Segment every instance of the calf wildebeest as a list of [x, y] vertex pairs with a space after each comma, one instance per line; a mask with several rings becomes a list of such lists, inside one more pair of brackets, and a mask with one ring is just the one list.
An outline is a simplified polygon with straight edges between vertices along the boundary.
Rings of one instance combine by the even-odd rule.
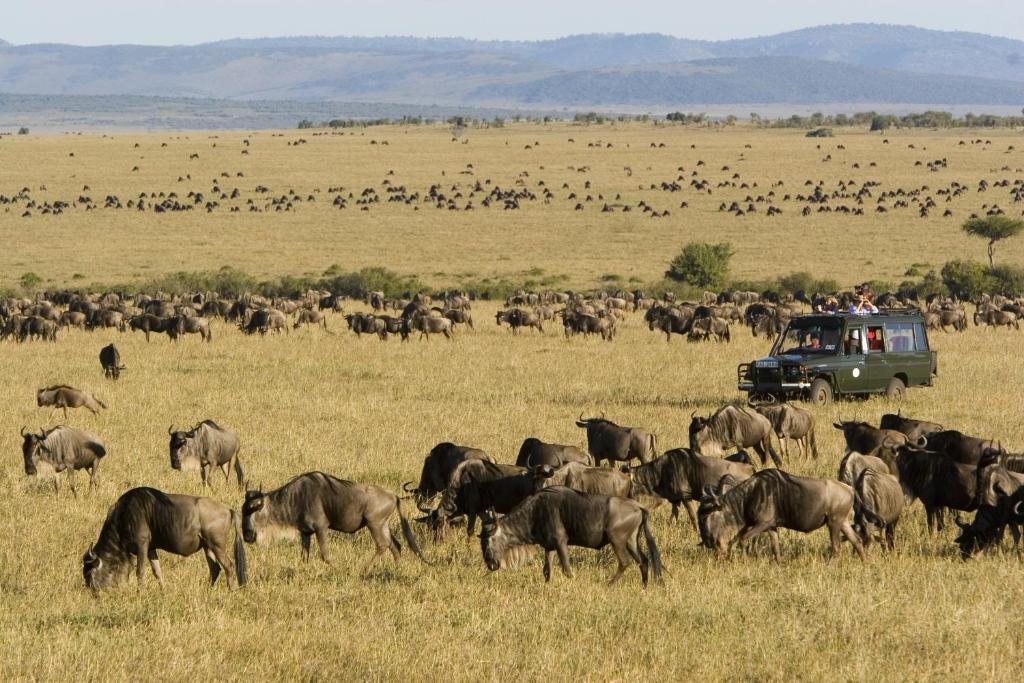
[[[162, 550], [186, 557], [203, 549], [209, 569], [211, 585], [215, 583], [223, 568], [229, 589], [234, 577], [239, 587], [247, 582], [246, 560], [239, 515], [224, 504], [209, 498], [164, 493], [153, 488], [141, 487], [129, 490], [117, 500], [108, 513], [97, 542], [83, 555], [83, 572], [86, 585], [95, 592], [121, 582], [131, 570], [134, 555], [137, 581], [141, 587], [147, 558], [160, 587], [164, 585], [157, 551]], [[235, 530], [234, 559], [229, 556], [228, 533]]]
[[544, 465], [549, 465], [556, 468], [570, 462], [577, 462], [589, 465], [594, 465], [594, 459], [587, 453], [573, 446], [547, 443], [531, 437], [524, 440], [517, 456], [515, 464], [521, 467], [538, 467]]
[[408, 488], [410, 481], [403, 485], [403, 491], [414, 494], [417, 507], [423, 512], [432, 512], [428, 506], [431, 499], [447, 487], [452, 473], [459, 464], [466, 460], [475, 459], [495, 463], [494, 459], [481, 449], [456, 445], [449, 442], [444, 442], [434, 446], [424, 460], [419, 483], [415, 489]]
[[611, 466], [618, 462], [628, 462], [634, 458], [638, 458], [642, 464], [648, 462], [656, 457], [656, 439], [653, 434], [643, 429], [631, 427], [622, 427], [604, 418], [583, 418], [582, 413], [575, 425], [587, 430], [588, 451], [593, 457], [595, 466], [600, 466], [606, 459]]
[[937, 423], [903, 417], [900, 410], [897, 414], [884, 414], [881, 418], [879, 428], [885, 430], [893, 430], [901, 432], [907, 436], [909, 443], [919, 443], [922, 436], [926, 437], [935, 432], [943, 431], [943, 426]]
[[190, 430], [174, 430], [173, 425], [167, 430], [170, 437], [170, 461], [172, 469], [189, 471], [200, 469], [203, 486], [209, 485], [209, 469], [219, 466], [227, 482], [230, 468], [233, 460], [238, 485], [242, 487], [244, 476], [243, 469], [238, 457], [239, 441], [236, 434], [217, 425], [214, 421], [208, 419], [199, 423]]
[[281, 536], [300, 536], [303, 560], [308, 562], [312, 536], [316, 535], [320, 558], [326, 563], [330, 563], [327, 544], [327, 530], [353, 534], [364, 527], [368, 528], [376, 546], [376, 552], [367, 565], [367, 569], [386, 551], [390, 551], [397, 562], [401, 550], [388, 525], [390, 518], [397, 511], [403, 536], [413, 553], [423, 559], [408, 522], [402, 513], [398, 496], [380, 487], [338, 479], [322, 472], [315, 471], [298, 475], [279, 488], [266, 493], [261, 490], [247, 490], [242, 511], [242, 530], [246, 542], [255, 543]]
[[297, 329], [303, 325], [307, 325], [322, 326], [325, 331], [327, 330], [327, 318], [321, 312], [303, 308], [299, 310], [296, 316], [293, 328]]
[[74, 481], [75, 470], [86, 469], [90, 476], [90, 488], [95, 487], [100, 459], [106, 455], [106, 448], [102, 441], [94, 435], [67, 426], [59, 426], [48, 430], [41, 430], [39, 434], [28, 433], [22, 426], [24, 468], [27, 475], [37, 476], [53, 473], [55, 492], [59, 493], [59, 476], [61, 472], [67, 472], [68, 483], [74, 495], [78, 496]]
[[880, 539], [890, 551], [894, 548], [895, 528], [904, 505], [904, 495], [898, 479], [890, 473], [877, 472], [870, 466], [861, 471], [854, 484], [854, 527], [858, 532], [865, 547], [869, 545], [877, 530]]
[[672, 504], [672, 519], [678, 519], [678, 506], [683, 503], [695, 529], [699, 529], [694, 501], [699, 501], [705, 488], [717, 485], [724, 476], [731, 475], [735, 481], [746, 480], [756, 470], [745, 451], [723, 458], [701, 455], [685, 448], [677, 448], [669, 451], [648, 463], [631, 468], [630, 473], [635, 486], [644, 493], [662, 498]]
[[808, 410], [789, 403], [783, 403], [776, 405], [762, 405], [754, 406], [756, 411], [768, 418], [774, 432], [779, 441], [782, 457], [788, 457], [788, 439], [794, 439], [797, 443], [803, 458], [809, 453], [815, 458], [819, 457], [816, 441], [814, 415]]
[[443, 492], [438, 507], [419, 521], [425, 521], [437, 528], [443, 523], [465, 514], [467, 521], [467, 538], [474, 532], [476, 520], [487, 508], [502, 514], [508, 513], [520, 502], [535, 491], [535, 480], [527, 468], [475, 459], [467, 459], [455, 467]]
[[48, 419], [58, 410], [63, 410], [65, 421], [67, 418], [67, 408], [85, 407], [95, 415], [99, 414], [101, 408], [107, 408], [106, 404], [89, 392], [76, 389], [66, 385], [54, 385], [37, 391], [37, 407], [53, 407]]
[[692, 419], [689, 428], [690, 448], [700, 454], [712, 456], [723, 456], [733, 447], [741, 449], [753, 447], [764, 465], [770, 455], [777, 467], [781, 467], [781, 460], [771, 443], [772, 425], [768, 419], [752, 408], [725, 405], [706, 418], [697, 416], [695, 412], [691, 414]]
[[119, 379], [120, 371], [127, 368], [121, 362], [119, 351], [114, 344], [109, 344], [101, 349], [99, 355], [99, 359], [104, 372], [104, 376], [114, 380]]
[[842, 536], [850, 541], [860, 558], [864, 560], [864, 549], [850, 523], [854, 500], [853, 488], [838, 481], [796, 476], [777, 469], [761, 470], [733, 487], [723, 486], [729, 478], [724, 478], [717, 491], [708, 489], [702, 499], [698, 514], [702, 544], [723, 556], [727, 554], [734, 542], [743, 546], [765, 531], [769, 532], [774, 557], [777, 561], [781, 558], [776, 531], [780, 527], [808, 533], [825, 525], [829, 527], [831, 554], [837, 554]]
[[[618, 569], [609, 583], [615, 583], [633, 560], [640, 566], [643, 585], [648, 583], [648, 552], [655, 580], [660, 582], [662, 571], [660, 553], [648, 524], [648, 513], [637, 501], [597, 494], [585, 494], [563, 487], [551, 487], [530, 496], [499, 521], [490, 516], [485, 520], [481, 536], [482, 553], [488, 569], [492, 571], [499, 569], [508, 551], [518, 546], [539, 544], [544, 550], [543, 573], [546, 581], [550, 580], [551, 567], [550, 558], [552, 552], [557, 552], [562, 571], [568, 578], [572, 576], [568, 553], [569, 546], [599, 549], [611, 543], [618, 561]], [[640, 548], [641, 532], [646, 543], [647, 554]]]

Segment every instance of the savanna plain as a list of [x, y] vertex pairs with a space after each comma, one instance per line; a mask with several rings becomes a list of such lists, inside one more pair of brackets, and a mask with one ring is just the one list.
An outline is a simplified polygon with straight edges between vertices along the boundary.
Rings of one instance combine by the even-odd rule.
[[[651, 515], [667, 571], [664, 585], [642, 590], [636, 568], [611, 588], [612, 552], [572, 551], [577, 576], [543, 583], [539, 560], [514, 570], [486, 571], [477, 538], [467, 542], [458, 528], [438, 542], [416, 526], [429, 566], [410, 555], [361, 571], [374, 549], [367, 534], [330, 537], [334, 564], [301, 563], [298, 543], [248, 546], [250, 583], [241, 590], [209, 589], [203, 560], [162, 555], [165, 590], [148, 577], [93, 598], [82, 581], [81, 560], [117, 496], [135, 485], [202, 495], [198, 475], [169, 469], [166, 427], [212, 418], [240, 434], [246, 478], [269, 489], [313, 469], [399, 491], [433, 445], [446, 440], [482, 448], [504, 463], [513, 461], [523, 437], [584, 446], [575, 419], [581, 412], [652, 430], [661, 450], [686, 444], [689, 418], [736, 399], [735, 366], [767, 353], [767, 343], [734, 326], [732, 344], [691, 344], [650, 332], [637, 312], [627, 317], [613, 342], [564, 336], [558, 323], [513, 337], [493, 323], [499, 302], [474, 302], [475, 330], [459, 329], [453, 341], [356, 338], [333, 312], [327, 326], [260, 338], [215, 321], [212, 344], [110, 331], [61, 331], [55, 344], [0, 342], [0, 677], [7, 679], [323, 678], [432, 680], [587, 679], [952, 679], [1019, 680], [1022, 672], [1024, 570], [1012, 547], [961, 562], [951, 527], [929, 536], [919, 503], [904, 514], [891, 555], [874, 546], [863, 563], [848, 549], [829, 561], [826, 532], [784, 533], [781, 563], [760, 551], [719, 560], [701, 547], [689, 522], [672, 523], [664, 505]], [[42, 288], [128, 286], [178, 271], [234, 266], [263, 278], [385, 266], [439, 288], [501, 277], [556, 288], [640, 287], [661, 277], [669, 259], [689, 240], [732, 243], [732, 275], [758, 280], [802, 269], [847, 286], [868, 279], [900, 280], [913, 263], [925, 270], [957, 257], [983, 258], [984, 244], [961, 233], [962, 221], [996, 203], [1010, 212], [1014, 205], [998, 181], [1024, 178], [1024, 142], [1018, 132], [977, 130], [860, 132], [838, 130], [835, 138], [809, 139], [801, 131], [713, 130], [636, 123], [599, 126], [511, 124], [503, 128], [381, 127], [330, 135], [310, 131], [21, 136], [0, 138], [0, 195], [28, 190], [37, 205], [89, 195], [98, 208], [69, 207], [60, 214], [0, 204], [0, 287], [15, 288], [24, 272], [38, 273]], [[910, 390], [901, 410], [1023, 451], [1021, 332], [971, 327], [964, 333], [930, 334], [940, 360], [935, 387]], [[44, 427], [49, 410], [35, 407], [35, 390], [56, 382], [94, 390], [110, 407], [98, 416], [73, 411], [69, 424], [97, 433], [108, 443], [97, 490], [73, 496], [24, 475], [18, 429]], [[949, 188], [954, 180], [969, 190], [921, 218], [915, 206], [876, 214], [872, 198], [863, 214], [800, 212], [804, 204], [781, 196], [809, 192], [808, 179], [834, 190], [840, 181], [878, 181], [873, 191]], [[834, 477], [844, 447], [835, 420], [876, 420], [897, 405], [874, 398], [815, 408], [820, 458], [790, 457], [784, 468], [799, 474]], [[104, 208], [104, 199], [201, 191], [209, 202], [212, 184], [239, 196], [184, 212]], [[435, 202], [387, 202], [387, 186], [427, 195], [433, 183], [458, 199], [459, 210], [438, 209]], [[128, 366], [117, 383], [104, 380], [96, 355], [113, 340]], [[536, 193], [513, 210], [480, 204], [493, 185]], [[774, 190], [782, 215], [718, 211]], [[239, 510], [242, 492], [216, 477], [207, 493]], [[1023, 263], [1024, 241], [999, 245], [1000, 262]], [[383, 198], [364, 211], [357, 201], [370, 186]], [[466, 211], [467, 195], [478, 180], [484, 188]], [[689, 185], [692, 178], [707, 179], [711, 194]], [[331, 201], [353, 193], [343, 210]], [[681, 177], [678, 192], [660, 189]]]

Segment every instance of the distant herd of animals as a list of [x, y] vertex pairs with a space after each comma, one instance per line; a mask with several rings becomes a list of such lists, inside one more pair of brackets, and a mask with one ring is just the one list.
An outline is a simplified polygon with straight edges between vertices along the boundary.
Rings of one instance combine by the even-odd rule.
[[[862, 422], [836, 422], [847, 444], [835, 480], [802, 476], [782, 470], [794, 440], [803, 459], [819, 457], [813, 412], [789, 403], [726, 405], [706, 416], [691, 414], [688, 445], [658, 454], [656, 436], [649, 430], [618, 425], [604, 417], [578, 418], [576, 425], [585, 432], [586, 449], [525, 438], [514, 464], [501, 464], [482, 449], [446, 443], [437, 444], [424, 459], [418, 484], [405, 483], [402, 496], [379, 486], [346, 481], [318, 471], [297, 475], [274, 490], [246, 489], [240, 512], [210, 498], [171, 494], [147, 487], [129, 489], [111, 507], [97, 539], [82, 558], [85, 583], [94, 591], [112, 587], [134, 572], [141, 586], [147, 564], [163, 586], [158, 550], [184, 556], [204, 551], [213, 584], [223, 570], [229, 587], [247, 582], [246, 544], [298, 537], [303, 560], [308, 560], [314, 535], [322, 561], [329, 562], [327, 531], [354, 533], [366, 526], [377, 548], [366, 569], [388, 552], [398, 561], [402, 547], [390, 524], [397, 515], [400, 534], [413, 553], [429, 564], [400, 505], [410, 497], [424, 515], [416, 519], [440, 542], [445, 529], [462, 522], [470, 540], [480, 519], [483, 562], [489, 570], [516, 567], [539, 547], [543, 552], [543, 576], [549, 581], [553, 552], [566, 576], [571, 576], [569, 546], [598, 549], [611, 545], [617, 562], [613, 583], [634, 563], [639, 566], [643, 583], [662, 580], [662, 556], [651, 528], [651, 512], [668, 501], [674, 521], [683, 505], [705, 548], [724, 558], [735, 547], [751, 551], [756, 537], [766, 533], [775, 559], [780, 560], [779, 528], [806, 533], [827, 526], [833, 557], [845, 540], [863, 560], [866, 547], [877, 540], [887, 552], [895, 548], [895, 531], [905, 507], [919, 499], [926, 513], [929, 532], [942, 532], [946, 510], [976, 513], [971, 523], [955, 518], [962, 531], [956, 541], [964, 560], [981, 551], [999, 549], [1007, 528], [1018, 545], [1024, 520], [1024, 455], [1007, 453], [1000, 442], [969, 436], [936, 423], [884, 414], [878, 427]], [[21, 428], [25, 474], [53, 479], [56, 493], [63, 475], [77, 497], [74, 472], [87, 470], [92, 490], [107, 447], [99, 436], [65, 425], [33, 433]], [[168, 427], [170, 466], [177, 471], [199, 471], [204, 487], [213, 486], [217, 469], [228, 483], [232, 468], [239, 488], [246, 488], [238, 435], [208, 419], [186, 428]], [[39, 391], [38, 405], [64, 408], [103, 406], [91, 394], [62, 386]], [[759, 455], [761, 471], [746, 449]]]
[[[238, 186], [245, 172], [225, 170], [198, 189], [151, 189], [126, 198], [111, 193], [95, 199], [90, 185], [84, 185], [77, 196], [37, 198], [27, 186], [9, 195], [0, 193], [0, 206], [5, 212], [20, 211], [21, 217], [58, 216], [71, 211], [108, 211], [127, 210], [171, 215], [194, 212], [288, 212], [322, 203], [340, 211], [353, 206], [365, 212], [381, 204], [458, 211], [493, 208], [515, 210], [526, 204], [552, 205], [562, 201], [577, 211], [599, 206], [602, 213], [639, 211], [654, 219], [671, 217], [670, 208], [657, 209], [644, 200], [630, 200], [617, 191], [600, 192], [589, 178], [575, 186], [565, 181], [558, 190], [524, 170], [504, 186], [489, 179], [473, 179], [476, 171], [472, 162], [458, 173], [465, 177], [451, 181], [443, 170], [437, 181], [416, 190], [396, 180], [392, 169], [378, 186], [367, 186], [360, 189], [340, 187], [276, 190], [259, 183], [243, 189]], [[676, 167], [674, 176], [656, 183], [638, 184], [636, 190], [669, 193], [688, 192], [704, 196], [728, 193], [729, 198], [721, 202], [718, 210], [735, 216], [756, 215], [777, 216], [789, 211], [801, 216], [831, 213], [862, 216], [868, 212], [913, 211], [924, 219], [941, 208], [943, 217], [954, 217], [954, 201], [967, 196], [994, 188], [1006, 188], [1008, 204], [1024, 201], [1024, 180], [1003, 178], [964, 183], [955, 180], [934, 188], [929, 184], [886, 188], [880, 180], [841, 178], [832, 185], [807, 177], [800, 192], [788, 192], [782, 179], [762, 181], [771, 186], [763, 190], [757, 180], [743, 175], [739, 170], [751, 145], [747, 144], [732, 165], [723, 165], [716, 174], [702, 159]], [[851, 159], [845, 144], [839, 144], [820, 159], [824, 165], [843, 160], [851, 172], [877, 168], [876, 162]], [[950, 167], [947, 157], [914, 160], [910, 168], [934, 172]], [[1007, 211], [996, 202], [986, 203], [969, 217], [1004, 215]], [[586, 178], [591, 170], [590, 165], [569, 165], [567, 170]], [[1022, 173], [1022, 169], [1003, 164], [991, 173]], [[245, 138], [240, 154], [249, 156], [254, 139]], [[909, 143], [907, 151], [915, 155], [928, 151]], [[193, 183], [190, 172], [178, 176], [178, 183]], [[190, 151], [185, 165], [199, 159], [199, 152]], [[169, 154], [168, 143], [163, 141], [157, 154]], [[971, 140], [990, 151], [991, 141]], [[631, 166], [622, 167], [626, 178], [634, 175]], [[296, 147], [309, 141], [302, 138], [287, 145]], [[650, 148], [665, 149], [665, 143], [651, 143]], [[589, 148], [613, 147], [609, 144], [588, 144]], [[680, 211], [690, 207], [686, 200], [678, 203]], [[544, 165], [533, 172], [545, 173]], [[1015, 152], [1012, 144], [1004, 152]]]
[[[233, 322], [245, 334], [285, 333], [306, 326], [321, 326], [329, 335], [328, 316], [332, 313], [343, 315], [348, 329], [357, 336], [368, 334], [385, 341], [393, 334], [404, 340], [440, 335], [451, 340], [460, 325], [474, 330], [473, 307], [475, 296], [468, 292], [410, 293], [400, 298], [388, 298], [380, 291], [368, 293], [364, 301], [347, 300], [328, 291], [308, 291], [299, 296], [270, 298], [254, 295], [227, 297], [210, 292], [174, 296], [121, 293], [41, 292], [33, 298], [0, 298], [0, 341], [56, 340], [63, 329], [141, 331], [148, 342], [153, 334], [165, 334], [174, 341], [185, 335], [197, 335], [205, 342], [213, 341], [212, 319]], [[515, 292], [495, 314], [495, 322], [515, 335], [525, 328], [545, 333], [545, 325], [561, 325], [566, 337], [595, 335], [611, 342], [628, 315], [642, 311], [645, 325], [653, 332], [664, 333], [669, 341], [677, 334], [691, 341], [731, 341], [733, 325], [746, 326], [755, 337], [779, 334], [793, 316], [830, 306], [843, 310], [858, 300], [854, 291], [785, 295], [772, 291], [759, 292], [743, 291], [705, 292], [697, 302], [679, 302], [670, 291], [655, 299], [640, 290], [619, 290], [585, 293], [566, 291]], [[985, 295], [970, 303], [935, 295], [918, 299], [907, 294], [884, 293], [875, 300], [880, 308], [920, 308], [928, 330], [965, 332], [972, 318], [975, 326], [1019, 329], [1024, 313], [1024, 297]], [[101, 358], [105, 372], [115, 380], [123, 368], [116, 348], [107, 348]], [[369, 309], [345, 314], [346, 304], [364, 305]]]

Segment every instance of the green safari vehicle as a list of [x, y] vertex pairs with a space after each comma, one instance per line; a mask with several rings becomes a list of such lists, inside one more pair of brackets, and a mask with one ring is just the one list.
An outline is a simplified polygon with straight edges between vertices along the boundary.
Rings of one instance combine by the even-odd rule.
[[883, 394], [892, 399], [901, 399], [909, 387], [930, 386], [937, 371], [937, 353], [930, 348], [923, 318], [918, 310], [884, 310], [873, 314], [835, 313], [817, 313], [792, 318], [766, 357], [738, 367], [738, 388], [755, 400], [772, 399], [776, 400], [803, 399], [822, 406], [841, 396]]

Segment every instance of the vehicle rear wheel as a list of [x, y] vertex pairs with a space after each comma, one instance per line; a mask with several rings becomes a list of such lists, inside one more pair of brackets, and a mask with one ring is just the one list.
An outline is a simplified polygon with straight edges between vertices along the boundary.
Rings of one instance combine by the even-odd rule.
[[892, 400], [901, 401], [905, 396], [907, 388], [904, 382], [900, 378], [894, 377], [889, 382], [885, 391], [885, 395], [887, 399]]
[[818, 378], [813, 381], [809, 390], [809, 401], [815, 405], [822, 406], [826, 405], [832, 402], [833, 398], [833, 392], [830, 384], [825, 378]]

